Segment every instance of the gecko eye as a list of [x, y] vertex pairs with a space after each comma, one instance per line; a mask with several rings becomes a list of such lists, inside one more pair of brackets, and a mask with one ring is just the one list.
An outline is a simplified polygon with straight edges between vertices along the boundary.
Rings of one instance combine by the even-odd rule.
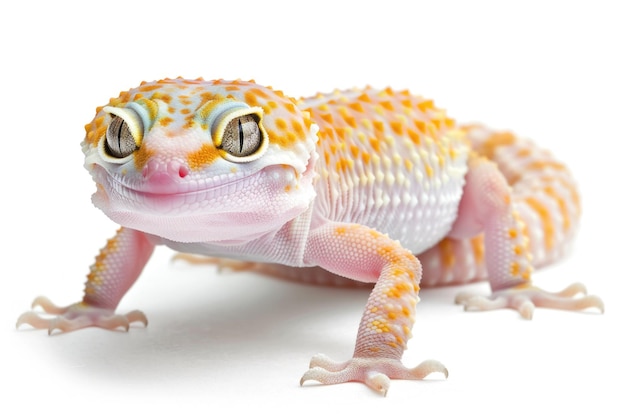
[[222, 140], [220, 148], [232, 155], [236, 157], [246, 157], [251, 155], [258, 151], [263, 141], [262, 134], [258, 124], [258, 118], [253, 115], [246, 115], [232, 119], [226, 126], [222, 135]]
[[114, 115], [113, 116], [106, 132], [106, 136], [105, 151], [111, 156], [118, 158], [124, 158], [130, 155], [138, 148], [134, 138], [128, 125], [125, 120], [121, 117]]
[[251, 107], [244, 103], [233, 100], [227, 99], [216, 103], [210, 102], [198, 111], [199, 114], [208, 113], [204, 118], [206, 124], [210, 127], [210, 131], [215, 147], [220, 150], [221, 156], [226, 160], [237, 163], [245, 163], [253, 161], [261, 157], [267, 148], [269, 142], [267, 133], [263, 126], [263, 110], [259, 107]]
[[110, 115], [110, 121], [104, 136], [101, 140], [99, 145], [100, 155], [109, 162], [114, 163], [125, 163], [131, 156], [141, 145], [144, 133], [144, 123], [142, 119], [142, 113], [129, 105], [129, 107], [123, 108], [107, 106], [102, 110]]

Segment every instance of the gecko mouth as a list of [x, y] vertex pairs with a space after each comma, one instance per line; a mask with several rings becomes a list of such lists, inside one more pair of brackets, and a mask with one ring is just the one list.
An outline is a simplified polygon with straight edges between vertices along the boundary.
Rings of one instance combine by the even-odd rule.
[[226, 174], [213, 177], [196, 179], [188, 178], [179, 180], [164, 175], [152, 177], [149, 181], [122, 179], [111, 174], [98, 165], [92, 172], [95, 182], [101, 185], [96, 194], [101, 194], [107, 205], [96, 204], [106, 212], [111, 210], [126, 211], [149, 212], [163, 216], [178, 216], [200, 211], [209, 212], [228, 212], [234, 209], [231, 205], [236, 201], [243, 202], [257, 199], [256, 194], [260, 193], [271, 195], [294, 182], [295, 172], [292, 167], [266, 167], [253, 173], [239, 174]]
[[313, 179], [307, 177], [306, 185], [301, 175], [297, 182], [293, 168], [280, 165], [266, 167], [253, 174], [223, 177], [185, 187], [151, 189], [136, 187], [121, 183], [100, 167], [91, 171], [99, 187], [92, 199], [94, 205], [99, 208], [112, 220], [120, 225], [173, 241], [180, 242], [247, 242], [269, 232], [278, 230], [283, 225], [308, 209], [315, 194], [311, 189]]

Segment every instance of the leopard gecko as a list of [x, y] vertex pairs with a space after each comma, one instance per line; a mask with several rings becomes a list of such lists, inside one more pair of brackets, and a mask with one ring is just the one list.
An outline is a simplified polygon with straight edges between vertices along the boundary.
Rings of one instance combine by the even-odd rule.
[[458, 125], [430, 100], [402, 91], [369, 88], [337, 91], [299, 100], [254, 82], [176, 78], [143, 83], [98, 108], [82, 143], [86, 166], [96, 184], [93, 203], [121, 227], [101, 250], [89, 272], [82, 301], [62, 308], [40, 296], [33, 303], [45, 312], [28, 311], [16, 323], [52, 330], [68, 331], [90, 326], [127, 329], [132, 322], [148, 323], [142, 312], [115, 313], [118, 303], [138, 277], [157, 245], [165, 245], [182, 253], [232, 259], [246, 267], [298, 280], [373, 283], [360, 324], [353, 358], [339, 363], [323, 355], [314, 356], [300, 383], [314, 379], [324, 385], [356, 380], [385, 395], [392, 379], [421, 379], [433, 372], [449, 372], [439, 361], [428, 360], [413, 368], [404, 367], [401, 358], [411, 333], [420, 287], [464, 283], [488, 279], [492, 295], [460, 294], [455, 301], [474, 311], [511, 307], [530, 319], [535, 306], [569, 309], [604, 308], [600, 297], [587, 295], [583, 284], [574, 284], [558, 293], [549, 293], [531, 284], [531, 269], [554, 262], [566, 253], [576, 231], [580, 213], [579, 194], [569, 170], [549, 153], [510, 133], [493, 131], [480, 125]]

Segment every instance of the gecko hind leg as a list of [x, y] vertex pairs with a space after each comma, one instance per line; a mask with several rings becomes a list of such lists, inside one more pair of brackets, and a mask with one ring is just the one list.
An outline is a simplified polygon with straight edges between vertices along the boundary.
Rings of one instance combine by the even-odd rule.
[[596, 295], [587, 295], [587, 291], [584, 285], [580, 283], [575, 283], [558, 292], [549, 292], [528, 284], [524, 284], [507, 289], [495, 291], [489, 296], [485, 296], [464, 292], [457, 295], [454, 303], [463, 305], [466, 311], [483, 311], [504, 308], [511, 308], [519, 311], [523, 318], [532, 319], [535, 307], [541, 307], [565, 310], [585, 310], [591, 308], [596, 308], [604, 314], [604, 302]]
[[526, 319], [532, 318], [535, 307], [543, 307], [567, 310], [581, 310], [594, 307], [604, 312], [604, 304], [598, 296], [586, 295], [586, 288], [581, 284], [573, 284], [559, 292], [551, 293], [534, 286], [531, 280], [532, 266], [529, 239], [524, 231], [526, 226], [517, 211], [510, 186], [495, 164], [483, 157], [473, 155], [470, 160], [466, 181], [457, 219], [450, 234], [452, 238], [467, 239], [484, 232], [484, 247], [488, 278], [493, 292], [490, 296], [473, 295], [466, 293], [459, 294], [455, 303], [464, 305], [466, 310], [491, 310], [505, 308], [515, 309]]

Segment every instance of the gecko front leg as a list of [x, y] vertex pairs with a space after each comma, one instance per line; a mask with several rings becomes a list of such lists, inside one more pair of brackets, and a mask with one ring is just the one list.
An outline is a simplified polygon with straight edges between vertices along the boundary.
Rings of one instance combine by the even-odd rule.
[[41, 307], [46, 314], [53, 315], [51, 318], [42, 316], [39, 312], [30, 311], [21, 315], [16, 324], [18, 328], [24, 324], [28, 324], [38, 329], [47, 329], [50, 334], [56, 329], [65, 332], [92, 326], [113, 330], [121, 327], [127, 330], [131, 322], [140, 322], [147, 326], [147, 320], [144, 314], [136, 310], [123, 315], [115, 314], [115, 310], [121, 299], [136, 280], [154, 250], [154, 246], [143, 233], [132, 229], [120, 228], [114, 237], [108, 241], [106, 245], [100, 252], [91, 268], [85, 287], [84, 297], [82, 301], [66, 307], [58, 307], [45, 297], [37, 297], [31, 307]]
[[316, 380], [326, 385], [352, 381], [362, 382], [383, 395], [387, 393], [390, 379], [421, 379], [433, 372], [441, 372], [447, 376], [447, 369], [440, 363], [432, 360], [426, 361], [414, 368], [407, 368], [401, 362], [401, 358], [411, 335], [421, 276], [421, 266], [417, 258], [397, 242], [374, 230], [361, 225], [330, 222], [312, 231], [307, 245], [305, 259], [307, 263], [318, 265], [334, 273], [364, 282], [377, 282], [367, 302], [360, 324], [353, 358], [345, 362], [335, 362], [322, 355], [315, 356], [311, 361], [310, 368], [301, 379], [301, 384], [309, 380]]

